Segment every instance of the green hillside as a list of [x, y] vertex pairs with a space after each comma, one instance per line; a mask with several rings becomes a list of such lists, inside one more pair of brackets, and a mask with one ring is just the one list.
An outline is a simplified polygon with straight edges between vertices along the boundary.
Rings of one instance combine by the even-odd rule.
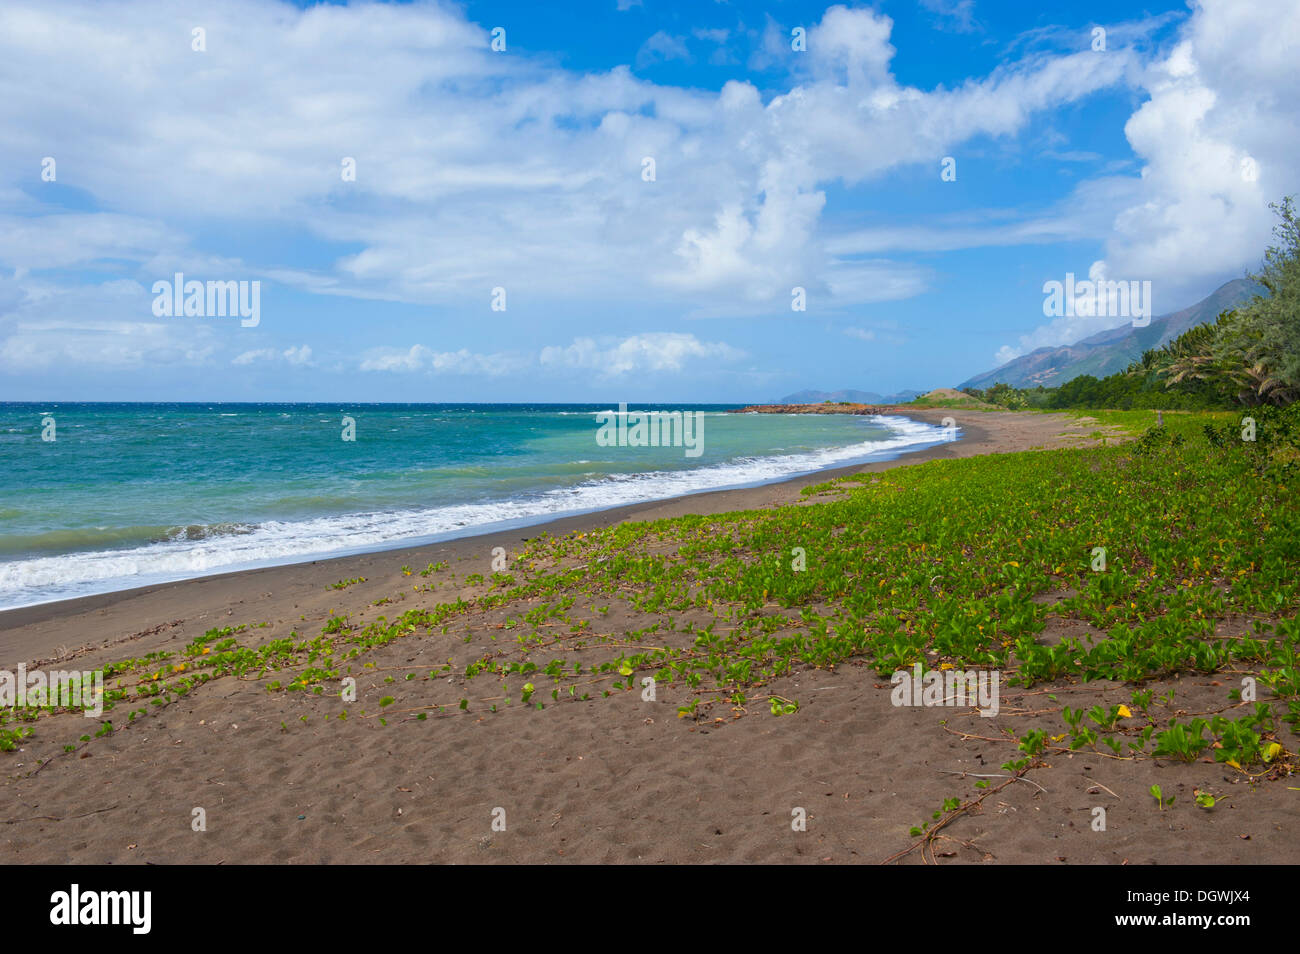
[[1236, 279], [1221, 286], [1203, 300], [1183, 310], [1152, 319], [1148, 326], [1136, 328], [1129, 324], [1099, 333], [1072, 345], [1037, 349], [998, 368], [975, 376], [958, 386], [962, 390], [987, 388], [998, 382], [1021, 388], [1041, 386], [1053, 388], [1084, 374], [1100, 378], [1123, 371], [1147, 351], [1161, 348], [1195, 326], [1213, 322], [1220, 313], [1237, 307], [1266, 292], [1265, 287], [1247, 279]]

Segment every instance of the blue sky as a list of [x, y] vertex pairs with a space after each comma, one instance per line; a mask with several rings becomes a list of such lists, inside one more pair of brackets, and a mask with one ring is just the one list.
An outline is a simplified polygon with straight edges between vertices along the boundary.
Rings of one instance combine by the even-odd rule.
[[[851, 5], [603, 0], [559, 5], [503, 2], [299, 5], [253, 0], [214, 4], [9, 1], [0, 18], [0, 400], [762, 401], [805, 388], [892, 390], [952, 385], [1034, 347], [1072, 342], [1122, 320], [1044, 317], [1044, 282], [1092, 275], [1151, 282], [1156, 314], [1181, 309], [1258, 263], [1273, 225], [1268, 203], [1297, 190], [1300, 6], [1288, 0], [1254, 3], [1059, 4], [952, 0]], [[153, 285], [180, 271], [191, 281], [260, 282], [259, 322], [155, 315]], [[791, 310], [793, 288], [805, 289], [806, 311]], [[944, 157], [955, 159], [955, 181], [940, 177]], [[504, 29], [505, 50], [490, 48], [495, 27]]]

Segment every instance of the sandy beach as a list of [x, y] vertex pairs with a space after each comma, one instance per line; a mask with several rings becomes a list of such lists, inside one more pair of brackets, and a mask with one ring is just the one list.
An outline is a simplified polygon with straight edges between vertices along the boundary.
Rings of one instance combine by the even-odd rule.
[[[225, 863], [884, 862], [909, 849], [908, 833], [968, 779], [991, 777], [986, 799], [951, 826], [929, 857], [914, 850], [901, 863], [1296, 863], [1300, 850], [1285, 826], [1294, 821], [1295, 794], [1282, 786], [1240, 787], [1219, 811], [1199, 817], [1151, 811], [1146, 793], [1154, 778], [1187, 804], [1196, 785], [1224, 787], [1227, 769], [1201, 762], [1174, 770], [1153, 761], [1106, 761], [1063, 754], [1029, 780], [1009, 778], [997, 767], [1016, 752], [999, 728], [1034, 710], [1051, 688], [1004, 690], [999, 718], [983, 718], [974, 709], [892, 709], [888, 681], [860, 664], [806, 671], [770, 688], [802, 700], [798, 713], [781, 718], [716, 710], [708, 721], [675, 718], [690, 689], [662, 687], [652, 702], [635, 690], [546, 706], [457, 711], [465, 664], [492, 652], [517, 608], [489, 605], [455, 618], [449, 630], [408, 635], [375, 647], [355, 661], [358, 699], [344, 720], [337, 692], [267, 692], [273, 674], [217, 678], [130, 723], [123, 705], [110, 714], [115, 731], [85, 743], [100, 722], [66, 714], [41, 719], [17, 752], [2, 753], [5, 813], [0, 855], [7, 863]], [[904, 413], [933, 424], [954, 416], [963, 439], [888, 461], [771, 484], [615, 509], [446, 543], [215, 576], [0, 613], [0, 664], [84, 669], [164, 650], [175, 654], [213, 628], [242, 626], [239, 645], [258, 645], [296, 633], [308, 639], [343, 613], [357, 626], [386, 614], [485, 593], [467, 575], [488, 574], [496, 546], [513, 556], [526, 540], [676, 516], [817, 503], [799, 495], [804, 487], [847, 472], [880, 471], [936, 459], [1088, 444], [1097, 425], [1064, 415], [909, 409]], [[1210, 704], [1224, 693], [1215, 677], [1170, 680], [1184, 705]], [[1098, 683], [1056, 689], [1084, 705], [1125, 701], [1122, 685]], [[446, 563], [431, 592], [417, 570]], [[1108, 815], [1104, 838], [1090, 826], [1100, 805]], [[616, 610], [602, 625], [632, 624]]]
[[954, 417], [963, 439], [878, 463], [830, 469], [793, 479], [750, 488], [708, 492], [566, 517], [511, 530], [465, 537], [443, 543], [208, 576], [196, 579], [0, 611], [0, 662], [7, 664], [74, 658], [66, 653], [117, 648], [134, 655], [185, 642], [214, 626], [228, 625], [231, 619], [320, 618], [341, 600], [321, 591], [335, 581], [366, 577], [368, 582], [347, 589], [348, 603], [389, 595], [392, 581], [390, 572], [403, 565], [418, 567], [444, 560], [454, 564], [481, 563], [486, 572], [494, 547], [516, 548], [521, 542], [543, 533], [559, 535], [636, 520], [649, 521], [678, 516], [777, 506], [798, 501], [803, 488], [845, 474], [874, 471], [936, 459], [1078, 444], [1091, 429], [1064, 415], [1040, 416], [942, 410], [881, 408], [932, 424]]

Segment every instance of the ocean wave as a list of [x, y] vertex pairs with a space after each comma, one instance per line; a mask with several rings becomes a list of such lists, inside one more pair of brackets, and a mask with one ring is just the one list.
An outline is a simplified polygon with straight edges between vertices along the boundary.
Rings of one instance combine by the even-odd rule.
[[740, 458], [690, 470], [608, 474], [566, 487], [531, 492], [500, 501], [334, 515], [287, 521], [171, 528], [166, 538], [142, 546], [65, 554], [0, 563], [0, 609], [236, 570], [413, 545], [507, 527], [527, 525], [560, 516], [676, 497], [697, 492], [751, 486], [872, 459], [884, 459], [950, 439], [945, 429], [899, 417], [875, 416], [867, 419], [890, 433], [888, 437], [804, 453]]

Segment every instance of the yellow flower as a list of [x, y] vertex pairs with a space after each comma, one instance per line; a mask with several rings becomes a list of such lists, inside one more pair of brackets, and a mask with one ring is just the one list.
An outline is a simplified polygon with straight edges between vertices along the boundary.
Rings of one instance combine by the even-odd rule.
[[1121, 718], [1132, 718], [1132, 711], [1125, 705], [1120, 705], [1118, 709], [1118, 713]]

